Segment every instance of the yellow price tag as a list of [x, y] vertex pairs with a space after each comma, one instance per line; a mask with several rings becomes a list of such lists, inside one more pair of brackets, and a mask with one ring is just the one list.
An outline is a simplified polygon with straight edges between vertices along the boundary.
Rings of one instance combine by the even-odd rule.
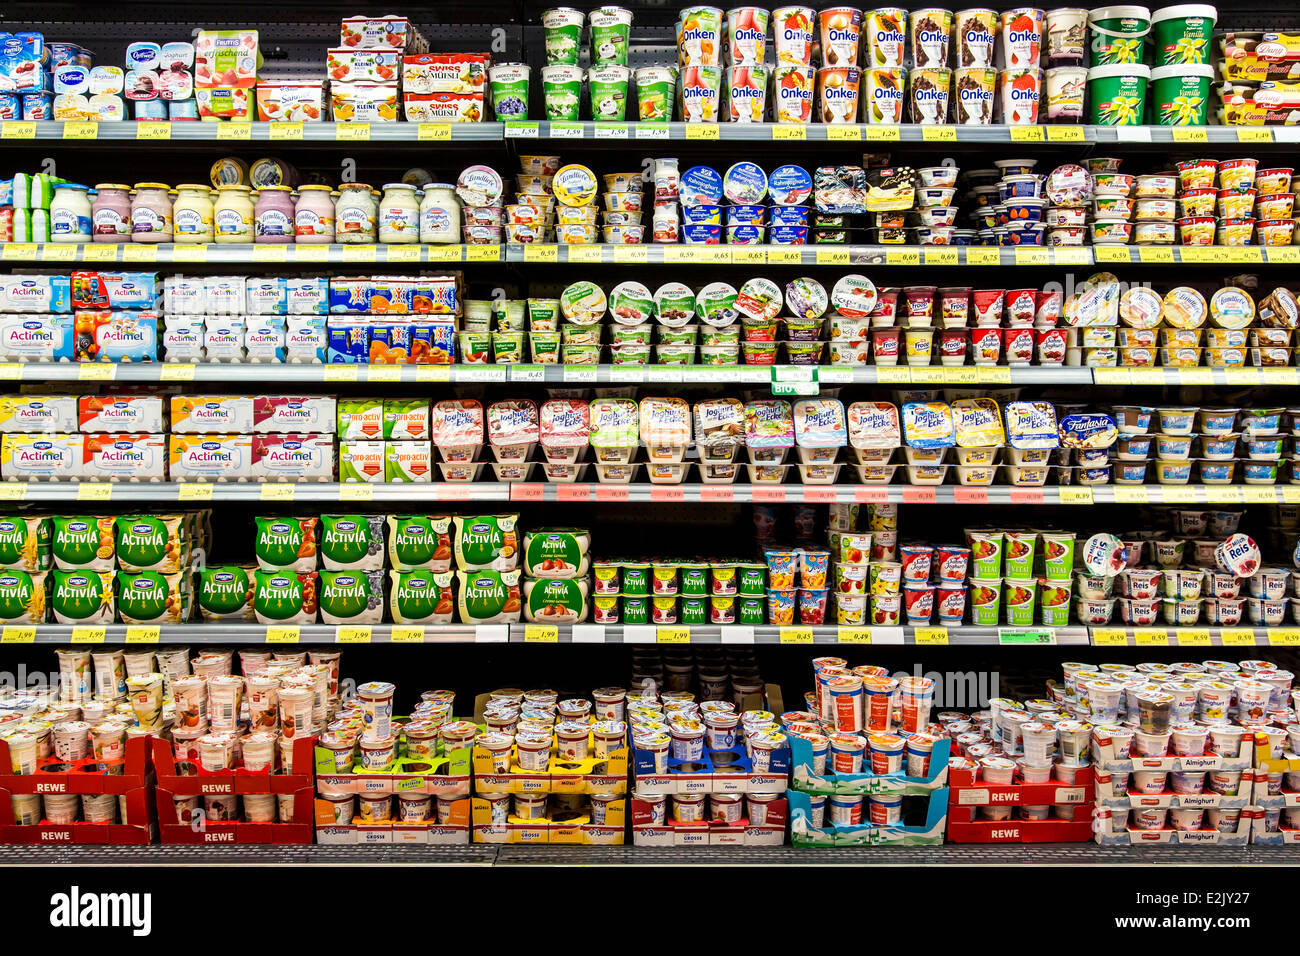
[[499, 244], [471, 244], [466, 246], [465, 253], [465, 262], [498, 262], [501, 258], [501, 248]]
[[450, 141], [452, 137], [452, 131], [450, 123], [440, 123], [422, 122], [418, 124], [417, 139], [422, 142], [435, 141]]
[[1294, 628], [1270, 628], [1267, 632], [1269, 645], [1276, 647], [1300, 647], [1300, 629]]
[[843, 125], [836, 125], [826, 126], [827, 141], [861, 141], [863, 132], [861, 127], [853, 124]]
[[213, 483], [205, 482], [179, 482], [178, 487], [178, 500], [185, 501], [211, 500], [213, 496]]
[[1207, 503], [1224, 505], [1231, 504], [1239, 504], [1243, 502], [1241, 489], [1236, 487], [1208, 486], [1204, 489]]
[[1184, 486], [1164, 486], [1160, 489], [1163, 502], [1167, 504], [1192, 504], [1204, 499], [1198, 495], [1201, 489]]
[[699, 123], [687, 123], [685, 126], [685, 135], [687, 140], [718, 140], [720, 135], [717, 124]]
[[325, 245], [300, 244], [294, 247], [294, 261], [299, 263], [312, 262], [326, 262], [329, 258], [329, 247]]
[[446, 365], [416, 365], [416, 383], [446, 383], [450, 381], [450, 367]]
[[779, 124], [772, 127], [772, 139], [775, 141], [802, 141], [806, 140], [806, 126], [799, 124]]
[[1057, 265], [1092, 265], [1092, 254], [1090, 249], [1084, 248], [1071, 248], [1062, 246], [1053, 249], [1054, 260]]
[[266, 627], [265, 638], [266, 643], [298, 643], [300, 639], [300, 627], [295, 625], [270, 625]]
[[1269, 247], [1266, 251], [1267, 258], [1270, 263], [1288, 264], [1300, 264], [1300, 247], [1292, 246], [1284, 247]]
[[885, 252], [885, 261], [887, 265], [910, 266], [920, 265], [920, 250], [916, 249], [905, 249], [893, 250], [887, 249]]
[[1178, 646], [1197, 647], [1210, 646], [1212, 642], [1209, 630], [1200, 628], [1194, 629], [1182, 629], [1175, 632], [1175, 639]]
[[814, 634], [812, 629], [808, 627], [790, 627], [782, 626], [779, 632], [779, 642], [784, 645], [788, 644], [801, 645], [809, 645], [814, 643]]
[[25, 500], [27, 493], [27, 482], [0, 482], [0, 500]]
[[251, 122], [222, 122], [217, 125], [217, 141], [251, 140]]
[[79, 626], [73, 626], [71, 640], [74, 643], [103, 643], [106, 636], [106, 627]]
[[1255, 632], [1250, 629], [1234, 629], [1222, 628], [1220, 632], [1220, 641], [1223, 647], [1236, 647], [1255, 646], [1257, 642]]
[[99, 126], [98, 122], [65, 122], [63, 130], [64, 139], [82, 140], [98, 138]]
[[1081, 505], [1094, 505], [1094, 497], [1092, 489], [1088, 487], [1070, 486], [1061, 486], [1058, 491], [1060, 504]]
[[2, 254], [2, 258], [6, 260], [34, 260], [37, 254], [37, 245], [30, 243], [8, 243], [3, 246]]
[[1172, 140], [1176, 143], [1206, 143], [1208, 140], [1207, 131], [1202, 127], [1172, 127], [1171, 132]]
[[602, 251], [601, 246], [592, 244], [577, 244], [568, 246], [566, 251], [568, 263], [583, 263], [588, 264], [601, 262]]
[[871, 629], [864, 627], [839, 626], [837, 632], [837, 642], [841, 644], [871, 644]]
[[1003, 366], [981, 366], [975, 368], [976, 382], [984, 384], [1000, 384], [1009, 385], [1011, 381], [1011, 368]]
[[425, 628], [421, 626], [407, 626], [395, 625], [391, 627], [389, 639], [390, 643], [423, 643], [425, 639]]
[[558, 262], [558, 247], [553, 244], [529, 244], [524, 245], [524, 262]]
[[336, 124], [336, 141], [356, 142], [361, 141], [369, 141], [371, 137], [371, 131], [370, 124], [365, 122], [357, 123], [346, 122]]
[[1134, 628], [1134, 641], [1136, 646], [1167, 646], [1169, 642], [1168, 632], [1162, 628]]
[[34, 139], [36, 134], [36, 123], [32, 121], [5, 121], [0, 128], [0, 138], [7, 139]]
[[303, 122], [273, 122], [268, 125], [268, 139], [272, 141], [285, 141], [302, 140], [304, 136]]
[[385, 261], [389, 263], [419, 263], [421, 259], [421, 250], [418, 245], [400, 244], [393, 244], [385, 246]]
[[956, 128], [949, 126], [934, 126], [928, 125], [922, 127], [922, 135], [923, 141], [930, 142], [956, 142], [957, 138]]
[[351, 364], [332, 364], [324, 366], [322, 374], [323, 382], [354, 382], [358, 380], [358, 366]]
[[877, 142], [896, 142], [901, 140], [901, 131], [897, 125], [868, 125], [863, 130], [863, 138], [868, 141]]
[[924, 261], [926, 265], [945, 266], [957, 266], [959, 261], [958, 249], [952, 248], [946, 249], [924, 249]]
[[1048, 126], [1046, 130], [1047, 140], [1055, 142], [1085, 142], [1085, 130], [1080, 126]]
[[296, 484], [289, 482], [268, 482], [262, 484], [260, 488], [260, 499], [264, 501], [294, 501]]
[[1131, 383], [1131, 377], [1128, 369], [1115, 367], [1099, 367], [1092, 370], [1094, 385], [1126, 385]]
[[966, 264], [971, 266], [984, 265], [1000, 265], [1001, 258], [999, 249], [992, 247], [985, 247], [967, 246], [965, 250]]
[[340, 501], [351, 501], [372, 500], [374, 496], [374, 485], [367, 482], [347, 482], [339, 485], [338, 497]]
[[1247, 504], [1271, 504], [1277, 501], [1277, 491], [1275, 486], [1258, 487], [1252, 486], [1240, 488], [1243, 502]]
[[127, 626], [125, 636], [125, 643], [129, 644], [148, 643], [158, 643], [160, 639], [160, 626]]
[[41, 261], [73, 262], [77, 259], [80, 246], [72, 243], [55, 243], [41, 245], [39, 252], [39, 257]]
[[730, 250], [732, 264], [740, 265], [761, 265], [766, 264], [768, 260], [767, 251], [761, 247], [753, 246], [736, 246]]
[[618, 264], [642, 264], [647, 262], [648, 255], [647, 247], [643, 245], [635, 245], [620, 244], [613, 247], [613, 261]]
[[1094, 646], [1127, 646], [1127, 635], [1124, 629], [1094, 628], [1090, 631]]
[[155, 246], [137, 243], [122, 246], [122, 262], [152, 263], [157, 261], [158, 255], [158, 250]]
[[800, 248], [784, 247], [772, 247], [767, 250], [767, 263], [775, 265], [799, 265], [802, 261], [802, 254]]
[[391, 383], [400, 381], [402, 377], [403, 366], [394, 364], [366, 365], [366, 382], [372, 382]]
[[286, 262], [288, 258], [289, 247], [285, 245], [277, 245], [263, 244], [254, 246], [252, 258], [256, 262]]
[[0, 634], [0, 643], [23, 643], [27, 644], [34, 643], [36, 634], [36, 628], [28, 626], [4, 626]]
[[372, 628], [368, 626], [341, 626], [336, 628], [336, 644], [367, 644], [372, 642]]
[[1104, 244], [1095, 246], [1092, 251], [1096, 262], [1101, 263], [1109, 263], [1113, 262], [1126, 263], [1131, 261], [1131, 250], [1125, 246]]
[[1170, 247], [1152, 246], [1144, 246], [1138, 246], [1138, 257], [1140, 262], [1145, 263], [1170, 263], [1174, 262], [1173, 251]]
[[172, 261], [177, 263], [188, 262], [206, 262], [208, 249], [207, 244], [189, 243], [173, 244], [172, 253]]
[[948, 645], [949, 641], [948, 631], [946, 627], [931, 628], [927, 627], [919, 627], [914, 629], [914, 641], [916, 645]]
[[78, 365], [78, 381], [113, 381], [116, 375], [117, 365], [110, 363], [103, 363], [85, 362]]
[[1274, 138], [1272, 130], [1266, 127], [1238, 127], [1236, 130], [1236, 137], [1238, 142], [1243, 143], [1272, 143]]
[[1115, 485], [1112, 491], [1115, 503], [1134, 503], [1145, 504], [1149, 502], [1148, 489], [1141, 487], [1131, 487]]
[[136, 128], [136, 140], [171, 140], [171, 123], [163, 121], [137, 121]]
[[112, 497], [113, 486], [112, 482], [77, 482], [77, 500], [108, 500]]
[[0, 363], [0, 380], [22, 380], [25, 363], [13, 362]]
[[82, 261], [87, 262], [116, 262], [118, 248], [116, 244], [87, 244], [82, 246]]
[[1045, 139], [1045, 134], [1042, 126], [1011, 126], [1009, 129], [1010, 142], [1043, 142]]
[[1021, 248], [1017, 247], [1014, 251], [1014, 258], [1016, 266], [1048, 265], [1051, 260], [1051, 250], [1044, 248]]
[[558, 627], [554, 625], [527, 625], [525, 629], [525, 643], [558, 643]]
[[690, 642], [690, 628], [683, 626], [675, 627], [659, 626], [656, 632], [656, 642], [663, 644], [686, 644]]
[[159, 369], [159, 380], [163, 382], [169, 382], [190, 381], [194, 380], [196, 373], [196, 365], [187, 363], [162, 363]]
[[835, 248], [829, 249], [817, 248], [815, 251], [815, 260], [818, 265], [836, 265], [843, 266], [849, 264], [849, 252], [847, 248]]

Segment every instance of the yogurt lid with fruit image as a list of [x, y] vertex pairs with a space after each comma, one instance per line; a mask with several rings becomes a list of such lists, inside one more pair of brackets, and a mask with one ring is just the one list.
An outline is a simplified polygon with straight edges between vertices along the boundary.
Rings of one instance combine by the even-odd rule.
[[988, 398], [958, 399], [952, 403], [951, 408], [956, 444], [963, 447], [1001, 446], [1005, 440], [1000, 411], [995, 400]]
[[768, 179], [763, 170], [753, 162], [739, 162], [730, 167], [723, 178], [723, 193], [730, 202], [743, 205], [759, 204], [768, 193]]
[[1162, 314], [1166, 323], [1175, 328], [1186, 329], [1200, 328], [1206, 320], [1208, 312], [1207, 305], [1202, 295], [1193, 288], [1184, 286], [1172, 289], [1165, 295], [1162, 305]]
[[457, 180], [455, 192], [467, 206], [495, 206], [499, 204], [503, 190], [501, 177], [490, 167], [483, 165], [473, 165], [463, 170]]
[[1066, 415], [1059, 423], [1058, 432], [1061, 446], [1069, 448], [1102, 449], [1110, 448], [1119, 436], [1115, 420], [1108, 415], [1096, 413]]
[[805, 204], [812, 195], [813, 189], [812, 178], [808, 171], [797, 165], [783, 165], [774, 170], [768, 180], [767, 189], [773, 203], [780, 206]]
[[1162, 308], [1162, 303], [1159, 295], [1149, 288], [1142, 286], [1133, 286], [1123, 292], [1120, 298], [1119, 309], [1121, 319], [1127, 326], [1137, 329], [1154, 329], [1159, 325]]
[[592, 170], [580, 164], [571, 164], [562, 167], [556, 172], [552, 181], [552, 193], [559, 204], [573, 207], [589, 205], [594, 200], [598, 190], [598, 179]]
[[593, 447], [635, 447], [639, 440], [639, 410], [636, 402], [630, 399], [596, 399], [589, 404], [591, 428], [590, 442]]
[[902, 406], [902, 423], [904, 440], [909, 447], [926, 449], [952, 447], [955, 443], [954, 427], [949, 404], [942, 402], [909, 402]]
[[874, 311], [877, 299], [877, 290], [871, 280], [864, 276], [853, 274], [842, 277], [836, 282], [831, 293], [830, 304], [838, 314], [847, 318], [865, 319]]
[[716, 448], [742, 443], [744, 435], [744, 406], [738, 399], [730, 398], [707, 399], [696, 404], [694, 410], [697, 441], [705, 447]]
[[752, 278], [743, 284], [736, 297], [734, 304], [738, 312], [751, 318], [770, 321], [779, 315], [783, 300], [780, 288], [773, 281], [763, 278]]
[[540, 410], [539, 436], [542, 445], [552, 447], [584, 447], [589, 444], [590, 432], [590, 410], [587, 403], [578, 400], [554, 399], [544, 402]]
[[593, 325], [600, 322], [606, 312], [608, 301], [602, 289], [593, 283], [586, 281], [578, 281], [563, 290], [560, 297], [561, 312], [568, 321], [578, 325]]
[[489, 442], [493, 445], [512, 445], [539, 441], [539, 415], [537, 405], [531, 400], [508, 399], [492, 403], [487, 410], [487, 427]]
[[1092, 196], [1092, 181], [1087, 171], [1081, 166], [1074, 164], [1064, 164], [1053, 170], [1047, 177], [1045, 184], [1045, 194], [1055, 206], [1083, 206]]
[[849, 443], [856, 448], [897, 448], [901, 442], [901, 436], [898, 410], [893, 404], [886, 402], [856, 402], [848, 407], [848, 423]]
[[780, 400], [758, 400], [746, 404], [744, 410], [745, 435], [746, 445], [751, 448], [788, 448], [794, 446], [793, 414], [789, 404]]
[[644, 285], [636, 281], [628, 280], [619, 283], [611, 290], [608, 301], [609, 311], [615, 323], [626, 325], [637, 325], [650, 322], [655, 310], [655, 302], [650, 290]]
[[681, 398], [647, 397], [640, 401], [640, 432], [642, 440], [650, 444], [685, 445], [691, 442], [691, 412], [689, 404]]
[[1250, 577], [1260, 569], [1261, 553], [1255, 541], [1245, 534], [1238, 533], [1230, 536], [1215, 549], [1216, 565], [1222, 570], [1239, 578]]
[[1119, 574], [1125, 567], [1125, 549], [1119, 538], [1111, 534], [1099, 533], [1087, 539], [1083, 545], [1081, 554], [1084, 565], [1091, 574], [1113, 577]]
[[711, 326], [720, 328], [732, 325], [740, 315], [735, 303], [738, 295], [735, 288], [724, 282], [715, 282], [707, 285], [700, 290], [695, 299], [696, 311], [703, 322]]
[[681, 175], [679, 185], [679, 198], [682, 206], [717, 205], [723, 196], [723, 180], [715, 170], [706, 166], [695, 166], [687, 170]]
[[1221, 328], [1235, 330], [1248, 328], [1255, 316], [1255, 302], [1245, 290], [1234, 287], [1225, 287], [1216, 291], [1211, 297], [1209, 308], [1212, 321]]
[[480, 403], [474, 400], [442, 400], [433, 404], [430, 425], [431, 438], [434, 444], [440, 446], [461, 446], [482, 444], [484, 435], [484, 424], [483, 409]]
[[[654, 292], [653, 300], [655, 317], [663, 325], [676, 328], [687, 324], [695, 315], [697, 304], [695, 293], [687, 286], [679, 282], [670, 282], [662, 285]], [[734, 299], [734, 290], [730, 290]]]
[[829, 301], [825, 288], [814, 279], [806, 277], [796, 277], [786, 284], [784, 296], [787, 311], [793, 316], [808, 320], [819, 319], [825, 314]]
[[1019, 401], [1007, 404], [1005, 411], [1008, 440], [1010, 446], [1019, 449], [1052, 449], [1060, 446], [1055, 412], [1051, 404], [1045, 402]]
[[847, 430], [844, 407], [838, 399], [803, 399], [795, 403], [793, 411], [796, 442], [800, 447], [813, 448], [841, 447], [847, 443]]

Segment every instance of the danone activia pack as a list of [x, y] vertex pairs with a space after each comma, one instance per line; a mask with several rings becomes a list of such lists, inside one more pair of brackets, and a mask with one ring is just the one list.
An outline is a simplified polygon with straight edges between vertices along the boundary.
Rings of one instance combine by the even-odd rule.
[[520, 570], [502, 571], [491, 570], [465, 571], [457, 572], [459, 621], [466, 624], [489, 623], [511, 623], [520, 621], [522, 606], [520, 586]]
[[587, 609], [588, 586], [586, 579], [539, 579], [525, 581], [523, 588], [526, 620], [534, 622], [561, 624], [585, 620]]
[[204, 567], [198, 570], [196, 578], [195, 601], [203, 620], [253, 621], [253, 600], [255, 587], [253, 566], [224, 565]]
[[388, 535], [387, 548], [389, 564], [394, 569], [400, 571], [426, 570], [431, 571], [448, 571], [451, 567], [452, 551], [451, 540], [452, 518], [448, 516], [430, 515], [390, 515], [387, 519]]
[[325, 569], [332, 570], [382, 570], [384, 563], [384, 517], [379, 515], [321, 515], [320, 520], [320, 554]]
[[48, 570], [52, 563], [51, 547], [52, 527], [51, 518], [43, 516], [7, 515], [0, 517], [0, 567], [35, 572]]
[[115, 618], [115, 570], [82, 570], [66, 571], [56, 569], [51, 572], [53, 581], [50, 596], [50, 603], [56, 622], [62, 624], [112, 624]]
[[524, 571], [527, 576], [535, 578], [573, 578], [585, 576], [589, 568], [590, 533], [579, 529], [541, 528], [524, 534]]
[[462, 571], [486, 570], [507, 570], [517, 568], [519, 563], [519, 543], [516, 529], [518, 514], [506, 515], [456, 516], [452, 518], [455, 531], [453, 547], [457, 568]]
[[437, 572], [425, 570], [409, 571], [390, 571], [389, 611], [394, 622], [401, 624], [418, 624], [451, 623], [455, 609], [452, 585], [453, 575], [450, 571]]
[[264, 570], [285, 570], [310, 571], [315, 569], [317, 556], [317, 533], [318, 519], [314, 517], [262, 517], [255, 517], [256, 539], [254, 548], [259, 567]]
[[258, 569], [254, 573], [255, 589], [253, 603], [255, 619], [261, 624], [310, 623], [316, 621], [318, 602], [317, 598], [318, 576], [315, 571], [271, 570]]
[[48, 573], [31, 574], [25, 571], [11, 568], [0, 570], [0, 621], [7, 623], [43, 623], [46, 618]]
[[189, 518], [179, 515], [123, 515], [115, 518], [115, 547], [118, 566], [123, 570], [134, 571], [154, 570], [164, 573], [176, 573], [188, 565]]
[[383, 570], [367, 571], [348, 570], [338, 571], [325, 570], [319, 573], [319, 604], [322, 622], [329, 624], [372, 624], [382, 622], [384, 606], [383, 582], [384, 574]]
[[52, 518], [51, 552], [55, 567], [61, 570], [109, 570], [115, 566], [115, 533], [113, 517], [73, 516], [56, 516]]
[[118, 612], [123, 622], [130, 624], [177, 624], [189, 620], [191, 604], [191, 592], [187, 573], [164, 573], [156, 571], [123, 571], [118, 573]]

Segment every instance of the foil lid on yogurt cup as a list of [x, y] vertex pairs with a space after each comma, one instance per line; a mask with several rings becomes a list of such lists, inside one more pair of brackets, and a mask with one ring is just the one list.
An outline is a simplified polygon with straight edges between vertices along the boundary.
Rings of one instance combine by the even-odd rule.
[[951, 410], [954, 426], [956, 445], [963, 447], [999, 446], [1004, 443], [1004, 432], [999, 409], [995, 400], [988, 398], [958, 399], [952, 403]]
[[1058, 428], [1055, 412], [1051, 404], [1039, 401], [1029, 402], [1009, 402], [1005, 410], [1008, 441], [1011, 447], [1022, 449], [1051, 449], [1059, 446]]
[[902, 407], [902, 420], [904, 440], [909, 447], [927, 449], [952, 447], [955, 443], [955, 432], [950, 407], [945, 402], [908, 402]]
[[813, 193], [813, 181], [808, 171], [798, 165], [783, 165], [773, 171], [767, 182], [767, 191], [773, 203], [780, 206], [805, 204]]
[[1239, 578], [1250, 577], [1259, 570], [1261, 559], [1260, 549], [1254, 540], [1244, 534], [1238, 533], [1230, 536], [1216, 547], [1215, 552], [1216, 565], [1222, 570]]
[[830, 305], [840, 315], [849, 318], [866, 319], [874, 311], [877, 300], [877, 290], [871, 280], [864, 276], [854, 274], [843, 277], [836, 282], [831, 292]]
[[1119, 538], [1110, 534], [1100, 533], [1092, 536], [1085, 541], [1082, 548], [1081, 555], [1084, 565], [1091, 574], [1113, 577], [1119, 574], [1125, 566], [1125, 553], [1123, 545]]
[[895, 448], [902, 444], [898, 409], [892, 404], [887, 402], [856, 402], [849, 406], [848, 413], [849, 443], [856, 448]]
[[761, 167], [751, 162], [744, 161], [735, 164], [727, 170], [723, 177], [723, 193], [731, 203], [747, 205], [761, 203], [768, 191], [768, 179]]
[[1193, 288], [1182, 286], [1170, 290], [1163, 299], [1162, 314], [1166, 323], [1174, 328], [1187, 329], [1198, 329], [1205, 323], [1208, 313], [1207, 305], [1203, 296]]
[[792, 315], [806, 320], [819, 319], [824, 315], [829, 304], [829, 298], [823, 285], [814, 279], [806, 277], [798, 277], [789, 281], [785, 287], [784, 299], [787, 311]]
[[790, 405], [782, 400], [760, 400], [747, 403], [744, 410], [746, 444], [751, 448], [788, 448], [794, 446], [794, 435], [793, 416]]
[[773, 281], [763, 278], [755, 278], [745, 281], [735, 299], [734, 305], [737, 311], [744, 315], [754, 319], [771, 321], [779, 315], [783, 300], [780, 288]]
[[847, 441], [847, 430], [844, 407], [839, 400], [818, 398], [801, 400], [795, 403], [793, 412], [796, 442], [800, 447], [817, 448], [842, 447]]
[[1112, 446], [1118, 437], [1118, 430], [1114, 419], [1104, 414], [1074, 414], [1065, 416], [1059, 423], [1058, 432], [1061, 446], [1069, 448], [1104, 449]]
[[679, 192], [680, 201], [683, 206], [716, 205], [720, 202], [723, 195], [723, 179], [713, 168], [705, 166], [695, 166], [685, 171], [680, 177]]

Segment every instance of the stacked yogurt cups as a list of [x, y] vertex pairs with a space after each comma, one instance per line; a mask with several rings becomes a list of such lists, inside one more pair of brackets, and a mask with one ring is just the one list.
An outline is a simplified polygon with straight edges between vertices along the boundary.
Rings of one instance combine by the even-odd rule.
[[1253, 157], [1221, 161], [1201, 159], [1178, 162], [1179, 241], [1184, 245], [1252, 245], [1275, 246], [1291, 244], [1294, 233], [1294, 196], [1291, 191], [1292, 168], [1286, 167], [1261, 168]]
[[552, 191], [552, 180], [560, 165], [559, 156], [523, 155], [520, 159], [520, 171], [516, 176], [516, 193], [514, 203], [505, 205], [504, 213], [507, 241], [514, 243], [553, 241], [556, 203]]

